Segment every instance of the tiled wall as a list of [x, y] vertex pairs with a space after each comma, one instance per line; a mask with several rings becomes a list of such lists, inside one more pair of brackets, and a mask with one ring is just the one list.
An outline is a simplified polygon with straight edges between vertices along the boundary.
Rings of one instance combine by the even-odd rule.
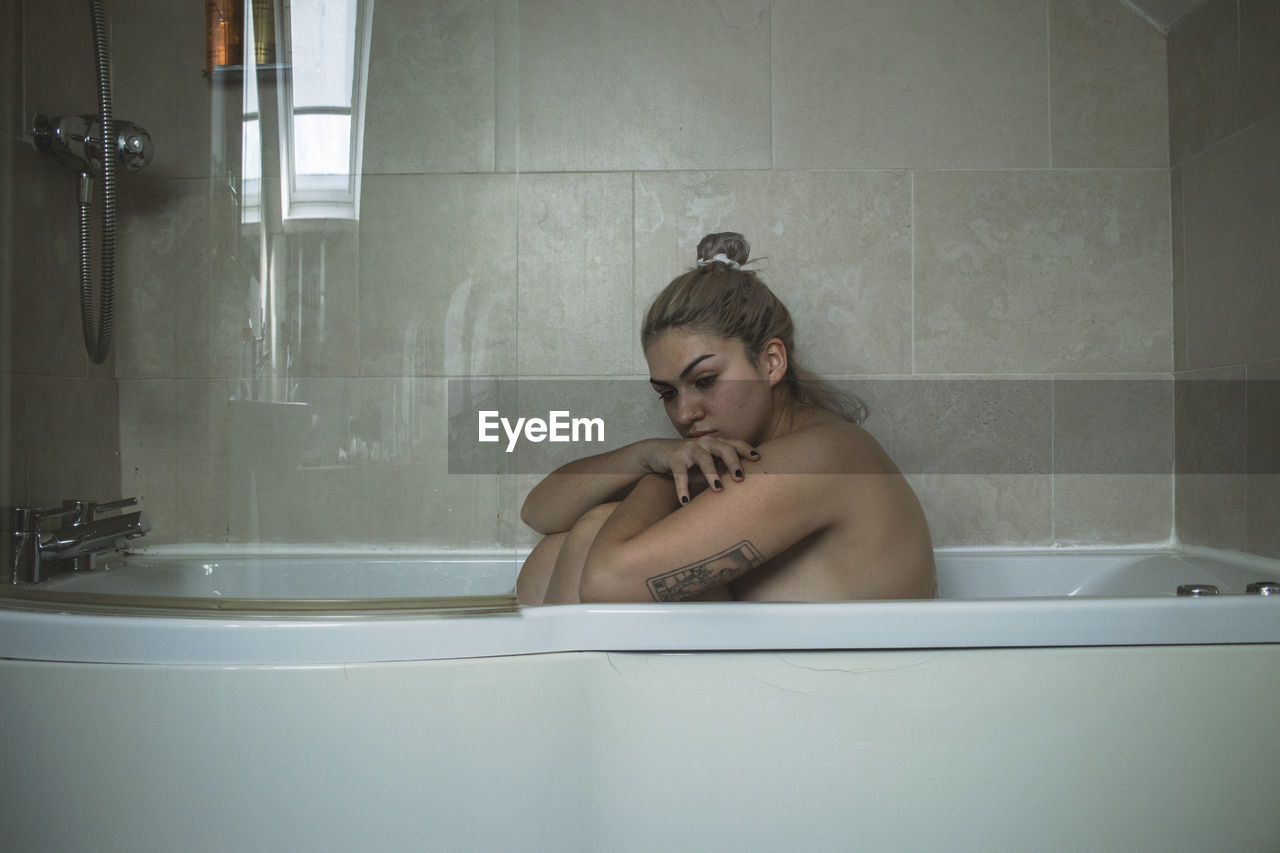
[[1280, 332], [1280, 242], [1276, 242], [1280, 219], [1280, 133], [1280, 6], [1270, 0], [1212, 0], [1175, 26], [1168, 39], [1175, 264], [1175, 364], [1180, 380], [1177, 423], [1177, 529], [1183, 541], [1280, 556], [1280, 471], [1276, 437], [1280, 435]]
[[[104, 500], [120, 494], [118, 411], [111, 363], [93, 367], [85, 356], [80, 332], [76, 235], [77, 178], [68, 168], [37, 157], [23, 137], [33, 112], [62, 113], [88, 111], [93, 103], [92, 67], [43, 66], [48, 74], [38, 74], [25, 59], [41, 55], [59, 55], [50, 33], [41, 33], [42, 26], [61, 27], [64, 19], [56, 5], [36, 9], [15, 0], [0, 3], [0, 174], [0, 313], [0, 497], [0, 505], [55, 505], [65, 497], [80, 497]], [[79, 4], [74, 4], [78, 26], [70, 29], [66, 44], [87, 54], [90, 39], [87, 15]], [[84, 85], [87, 100], [71, 98], [68, 93]]]
[[[445, 376], [633, 377], [646, 371], [635, 328], [650, 297], [691, 263], [697, 238], [710, 230], [743, 230], [799, 324], [801, 357], [822, 373], [865, 381], [873, 431], [911, 471], [939, 545], [1167, 541], [1172, 532], [1172, 394], [1167, 382], [1109, 386], [1078, 379], [1168, 378], [1174, 363], [1165, 38], [1118, 0], [771, 0], [377, 2], [372, 38], [360, 227], [275, 237], [277, 291], [292, 344], [287, 371], [257, 369], [262, 235], [240, 233], [214, 143], [237, 132], [203, 74], [202, 16], [183, 4], [113, 3], [118, 115], [146, 125], [158, 142], [155, 162], [125, 185], [117, 356], [120, 488], [142, 495], [155, 523], [154, 540], [408, 541], [479, 545], [529, 540], [514, 517], [525, 481], [447, 473]], [[47, 31], [81, 28], [79, 3], [26, 4], [28, 100], [51, 110], [88, 110], [89, 94], [70, 105], [33, 79]], [[25, 227], [47, 230], [41, 262], [61, 271], [68, 240], [51, 214]], [[51, 330], [76, 328], [60, 303], [25, 347], [50, 348]], [[26, 150], [13, 153], [19, 174], [45, 168]], [[973, 388], [929, 380], [965, 376], [992, 380]], [[25, 192], [54, 194], [47, 176]], [[61, 81], [89, 93], [91, 79]]]

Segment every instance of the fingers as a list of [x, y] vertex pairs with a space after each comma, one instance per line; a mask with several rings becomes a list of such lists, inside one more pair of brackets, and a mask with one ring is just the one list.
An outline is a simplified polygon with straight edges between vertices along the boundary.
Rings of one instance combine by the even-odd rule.
[[759, 459], [759, 453], [752, 446], [745, 442], [737, 440], [730, 440], [716, 445], [715, 452], [723, 464], [725, 471], [737, 481], [742, 481], [744, 477], [742, 465], [742, 459], [747, 458], [754, 462]]
[[[694, 472], [699, 473], [712, 490], [718, 492], [724, 489], [723, 478], [729, 477], [738, 482], [744, 481], [743, 459], [757, 461], [760, 457], [759, 452], [746, 442], [708, 437], [696, 439], [687, 446], [687, 454], [681, 460], [686, 467], [682, 473]], [[677, 492], [682, 497], [688, 493], [681, 491], [677, 482]], [[671, 468], [674, 477], [677, 466]]]
[[723, 487], [715, 462], [715, 458], [709, 453], [704, 452], [698, 456], [697, 462], [699, 469], [706, 481], [714, 491], [721, 491]]
[[760, 453], [747, 442], [734, 439], [724, 439], [714, 436], [704, 436], [692, 439], [671, 440], [660, 450], [647, 457], [645, 464], [652, 472], [671, 475], [677, 499], [684, 506], [692, 499], [690, 480], [701, 478], [714, 491], [722, 491], [724, 487], [723, 479], [730, 477], [739, 482], [745, 478], [743, 460], [759, 461]]
[[689, 486], [687, 469], [683, 468], [672, 468], [671, 473], [677, 497], [682, 506], [690, 502]]

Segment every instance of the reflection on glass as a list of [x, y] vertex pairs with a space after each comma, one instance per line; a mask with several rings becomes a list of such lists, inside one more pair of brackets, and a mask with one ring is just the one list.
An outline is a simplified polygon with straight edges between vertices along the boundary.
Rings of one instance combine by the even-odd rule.
[[[279, 223], [284, 230], [303, 221], [353, 221], [359, 219], [359, 211], [364, 114], [373, 0], [292, 0], [279, 8], [281, 41], [276, 50], [289, 61], [277, 67], [277, 108], [278, 112], [281, 204]], [[256, 68], [245, 74], [243, 98], [242, 223], [262, 223], [263, 149], [270, 141], [264, 140]], [[245, 43], [253, 43], [254, 15], [246, 15]]]
[[304, 219], [359, 219], [359, 208], [365, 86], [367, 80], [372, 0], [293, 0], [286, 10], [287, 51], [291, 59], [291, 85], [283, 87], [281, 118], [281, 158], [286, 167], [282, 176], [282, 218], [285, 222]]

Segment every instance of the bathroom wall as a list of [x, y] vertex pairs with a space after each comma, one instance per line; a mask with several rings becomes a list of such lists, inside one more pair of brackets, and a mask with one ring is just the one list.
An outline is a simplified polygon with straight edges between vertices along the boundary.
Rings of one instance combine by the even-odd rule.
[[[800, 327], [800, 355], [817, 370], [854, 384], [872, 406], [867, 426], [903, 464], [923, 500], [938, 545], [1161, 542], [1172, 536], [1174, 334], [1165, 38], [1119, 0], [880, 0], [835, 4], [810, 0], [376, 2], [372, 33], [359, 227], [273, 235], [240, 227], [226, 159], [239, 137], [239, 84], [203, 76], [203, 16], [185, 5], [112, 2], [117, 115], [145, 124], [158, 142], [155, 163], [124, 184], [119, 331], [112, 373], [86, 369], [75, 348], [74, 300], [13, 293], [40, 306], [38, 323], [25, 324], [14, 375], [60, 406], [67, 387], [102, 389], [94, 411], [118, 427], [117, 491], [141, 496], [155, 523], [153, 541], [443, 542], [474, 546], [531, 541], [515, 514], [531, 478], [448, 473], [446, 377], [483, 375], [617, 380], [618, 396], [646, 371], [634, 330], [649, 298], [693, 261], [696, 240], [709, 230], [743, 230]], [[50, 33], [88, 31], [78, 2], [25, 3], [26, 110], [87, 111], [93, 92], [88, 59], [45, 80]], [[39, 214], [15, 225], [31, 267], [66, 275], [74, 232], [53, 209], [74, 193], [7, 128], [3, 142]], [[14, 441], [28, 467], [53, 452], [46, 432], [63, 424], [18, 418], [29, 431]], [[57, 477], [27, 469], [42, 501]], [[264, 299], [279, 300], [278, 323], [262, 328]], [[114, 442], [93, 457], [114, 461]]]
[[112, 362], [94, 367], [85, 355], [80, 331], [76, 237], [77, 179], [72, 171], [50, 160], [38, 158], [23, 137], [33, 112], [60, 113], [89, 111], [94, 103], [92, 64], [29, 62], [32, 57], [58, 56], [58, 38], [78, 55], [88, 56], [91, 32], [82, 3], [29, 4], [8, 0], [0, 5], [0, 167], [5, 178], [0, 183], [0, 333], [0, 504], [49, 506], [71, 496], [105, 500], [121, 493], [117, 401]]
[[1168, 38], [1175, 265], [1175, 365], [1179, 379], [1177, 420], [1177, 529], [1182, 541], [1280, 556], [1280, 468], [1276, 438], [1280, 433], [1280, 336], [1277, 332], [1280, 306], [1280, 159], [1280, 6], [1269, 0], [1213, 0], [1176, 24]]

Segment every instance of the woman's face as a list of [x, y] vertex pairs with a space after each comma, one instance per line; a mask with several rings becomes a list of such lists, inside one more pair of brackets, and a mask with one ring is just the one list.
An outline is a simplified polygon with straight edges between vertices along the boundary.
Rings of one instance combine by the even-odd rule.
[[776, 370], [767, 354], [755, 362], [749, 359], [741, 342], [709, 333], [676, 328], [668, 330], [650, 344], [645, 353], [649, 366], [652, 386], [662, 399], [668, 417], [682, 436], [695, 437], [711, 434], [758, 443], [764, 440], [770, 424], [773, 407], [772, 387]]

